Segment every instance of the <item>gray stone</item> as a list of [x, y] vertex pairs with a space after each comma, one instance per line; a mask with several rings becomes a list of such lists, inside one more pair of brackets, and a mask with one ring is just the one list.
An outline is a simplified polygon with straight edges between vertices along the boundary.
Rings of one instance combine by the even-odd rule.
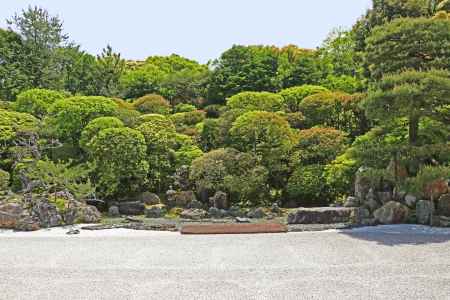
[[374, 211], [374, 216], [379, 223], [383, 224], [394, 224], [405, 223], [409, 216], [409, 211], [408, 207], [398, 202], [390, 201], [382, 206], [382, 207]]
[[288, 224], [322, 224], [345, 223], [350, 223], [354, 222], [354, 217], [356, 208], [346, 208], [318, 207], [316, 208], [300, 208], [296, 211], [289, 214], [288, 217]]
[[358, 198], [356, 197], [348, 196], [343, 206], [346, 207], [358, 207], [360, 206], [360, 202]]
[[438, 199], [437, 212], [438, 214], [443, 216], [450, 217], [450, 194], [444, 194], [440, 196], [439, 201]]
[[110, 206], [108, 210], [108, 216], [112, 218], [117, 218], [121, 216], [119, 210], [118, 206], [112, 205], [114, 206]]
[[365, 199], [363, 203], [363, 206], [367, 208], [372, 212], [379, 208], [381, 206], [379, 202], [376, 200], [373, 189], [369, 189], [369, 190], [366, 195]]
[[260, 219], [266, 217], [267, 215], [264, 210], [264, 209], [260, 207], [258, 208], [252, 209], [247, 213], [247, 217], [249, 218], [253, 218]]
[[240, 209], [240, 208], [236, 206], [233, 206], [228, 210], [228, 214], [232, 217], [243, 217], [247, 214], [245, 212]]
[[187, 208], [191, 202], [197, 200], [194, 192], [192, 191], [179, 191], [179, 192], [171, 190], [166, 191], [166, 203], [168, 207], [172, 208], [174, 207]]
[[40, 229], [40, 227], [39, 222], [35, 220], [31, 217], [30, 216], [26, 216], [18, 221], [14, 229], [14, 230], [19, 231], [35, 231]]
[[420, 224], [425, 225], [429, 225], [430, 223], [430, 219], [433, 214], [434, 210], [434, 205], [431, 201], [423, 200], [419, 200], [416, 204], [416, 215], [417, 223]]
[[161, 201], [158, 195], [154, 193], [148, 192], [144, 192], [139, 195], [137, 200], [145, 204], [150, 206], [152, 205], [156, 205], [161, 203]]
[[68, 203], [68, 207], [63, 214], [64, 222], [69, 225], [77, 223], [97, 223], [101, 221], [101, 214], [95, 206], [87, 205], [83, 203], [76, 201], [71, 201]]
[[355, 197], [362, 201], [362, 200], [366, 199], [366, 196], [369, 191], [370, 187], [370, 179], [365, 176], [364, 175], [363, 170], [364, 172], [364, 168], [360, 168], [356, 174], [355, 177]]
[[203, 209], [204, 207], [203, 203], [201, 203], [201, 202], [197, 200], [195, 200], [191, 201], [188, 205], [188, 208], [197, 209]]
[[119, 202], [118, 206], [120, 214], [125, 215], [140, 215], [144, 214], [145, 205], [142, 202], [138, 201], [134, 201], [130, 202]]
[[203, 219], [207, 216], [207, 212], [205, 210], [201, 209], [186, 209], [188, 210], [184, 210], [180, 215], [181, 218], [186, 219], [195, 220], [199, 220]]
[[211, 218], [218, 219], [223, 217], [222, 212], [223, 211], [215, 207], [210, 207], [208, 211], [208, 214]]
[[277, 203], [273, 203], [271, 207], [271, 212], [278, 215], [282, 213], [281, 209], [280, 208]]
[[415, 195], [407, 194], [404, 198], [404, 202], [408, 207], [413, 208], [416, 206], [417, 201], [417, 197], [413, 196]]
[[364, 220], [369, 219], [371, 218], [370, 211], [366, 208], [360, 207], [353, 209], [352, 218], [352, 223], [358, 224], [362, 224]]
[[450, 227], [450, 217], [442, 216], [440, 216], [440, 225], [438, 226], [443, 227]]
[[393, 200], [392, 193], [390, 192], [378, 192], [377, 194], [377, 198], [382, 204], [386, 204], [388, 202]]
[[229, 205], [228, 204], [228, 195], [225, 193], [221, 191], [217, 191], [213, 196], [209, 198], [210, 205], [216, 208], [221, 209], [228, 209]]
[[47, 199], [38, 199], [34, 204], [32, 208], [32, 216], [38, 219], [41, 227], [54, 227], [59, 226], [63, 224], [63, 218], [58, 211], [57, 207], [53, 203], [49, 203]]
[[8, 203], [0, 205], [0, 228], [11, 229], [15, 228], [21, 217], [24, 211], [21, 205], [16, 203]]
[[165, 205], [159, 204], [161, 205], [157, 205], [151, 206], [145, 209], [145, 214], [147, 218], [160, 218], [164, 217], [167, 213], [167, 210]]

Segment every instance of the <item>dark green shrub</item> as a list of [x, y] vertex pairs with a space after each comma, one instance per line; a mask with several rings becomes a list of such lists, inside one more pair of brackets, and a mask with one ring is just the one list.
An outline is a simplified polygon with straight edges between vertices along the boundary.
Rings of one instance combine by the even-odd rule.
[[301, 166], [295, 169], [295, 170], [288, 180], [287, 189], [287, 193], [289, 198], [296, 201], [302, 206], [320, 206], [327, 205], [332, 198], [329, 194], [325, 179], [323, 175], [324, 166], [320, 165], [310, 165], [306, 166]]

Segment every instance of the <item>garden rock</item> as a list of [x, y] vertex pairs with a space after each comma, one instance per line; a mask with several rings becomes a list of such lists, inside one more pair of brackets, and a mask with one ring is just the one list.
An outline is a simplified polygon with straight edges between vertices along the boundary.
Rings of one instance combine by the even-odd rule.
[[188, 210], [184, 210], [180, 215], [181, 218], [185, 219], [196, 220], [200, 220], [205, 218], [207, 214], [205, 210], [201, 209], [186, 209]]
[[372, 212], [379, 208], [380, 206], [379, 202], [376, 199], [374, 194], [373, 189], [369, 189], [369, 190], [366, 195], [365, 200], [363, 204], [363, 206], [367, 208]]
[[148, 192], [143, 192], [138, 196], [138, 200], [146, 205], [156, 205], [161, 203], [161, 201], [158, 195], [154, 193]]
[[68, 207], [64, 213], [64, 219], [65, 223], [70, 225], [77, 223], [97, 223], [101, 221], [101, 214], [95, 206], [87, 205], [81, 202], [76, 201], [72, 201], [68, 203]]
[[168, 190], [166, 194], [167, 207], [168, 206], [172, 208], [172, 207], [176, 207], [187, 208], [190, 203], [195, 200], [197, 200], [194, 192], [192, 191], [181, 191], [177, 192], [172, 190]]
[[210, 205], [216, 208], [221, 209], [228, 209], [228, 195], [225, 193], [221, 191], [217, 191], [213, 196], [209, 198]]
[[343, 206], [346, 207], [358, 207], [360, 206], [360, 202], [358, 198], [356, 197], [348, 196]]
[[120, 214], [125, 215], [140, 215], [144, 214], [145, 205], [142, 202], [138, 201], [135, 201], [131, 202], [120, 202], [118, 205]]
[[24, 211], [21, 205], [16, 203], [5, 203], [7, 204], [0, 205], [0, 228], [8, 229], [12, 229], [15, 228], [21, 217]]
[[31, 217], [30, 216], [26, 216], [18, 221], [14, 229], [14, 230], [19, 231], [35, 231], [40, 229], [40, 226], [38, 222]]
[[188, 208], [197, 209], [203, 209], [204, 205], [199, 201], [198, 200], [194, 200], [192, 201], [188, 204]]
[[429, 225], [430, 223], [430, 219], [433, 214], [434, 210], [434, 206], [433, 202], [425, 200], [419, 200], [416, 204], [416, 215], [417, 223], [420, 224], [425, 225]]
[[377, 195], [378, 200], [383, 204], [387, 204], [386, 203], [393, 200], [392, 193], [390, 192], [378, 192]]
[[347, 208], [341, 207], [337, 208], [329, 207], [318, 207], [316, 208], [299, 208], [296, 212], [291, 212], [288, 216], [288, 224], [323, 224], [346, 223], [352, 223], [354, 218], [356, 208]]
[[39, 220], [40, 226], [46, 228], [59, 226], [63, 224], [63, 219], [59, 212], [57, 208], [53, 203], [49, 203], [47, 199], [40, 199], [35, 202], [32, 208], [32, 215]]
[[251, 221], [249, 218], [237, 217], [236, 216], [235, 221], [238, 223], [250, 223]]
[[211, 218], [218, 219], [223, 217], [222, 212], [223, 211], [215, 207], [210, 207], [208, 211], [208, 214]]
[[370, 189], [370, 179], [365, 176], [363, 172], [365, 170], [361, 167], [356, 174], [355, 183], [355, 197], [359, 199], [359, 200], [363, 200], [366, 199], [366, 196]]
[[380, 208], [374, 211], [374, 216], [377, 221], [382, 224], [394, 224], [403, 223], [407, 220], [409, 215], [409, 211], [408, 207], [398, 202], [390, 201], [384, 205]]
[[119, 210], [118, 206], [112, 205], [114, 206], [110, 206], [108, 210], [108, 216], [112, 218], [117, 218], [121, 216]]
[[166, 206], [162, 204], [158, 204], [160, 205], [154, 205], [149, 207], [145, 209], [145, 214], [147, 218], [161, 218], [165, 216], [167, 212]]
[[228, 214], [233, 217], [244, 217], [246, 215], [245, 212], [240, 209], [240, 208], [236, 206], [233, 206], [228, 210]]
[[415, 195], [407, 194], [404, 198], [404, 202], [408, 207], [413, 208], [416, 206], [417, 201], [417, 197], [413, 196]]
[[271, 212], [274, 214], [278, 215], [282, 213], [282, 212], [280, 208], [277, 203], [273, 203], [271, 207]]
[[440, 197], [438, 201], [437, 210], [437, 212], [438, 214], [443, 216], [450, 217], [450, 194], [445, 194], [441, 196]]
[[264, 210], [264, 209], [260, 207], [260, 208], [253, 209], [251, 210], [247, 213], [247, 217], [250, 218], [260, 219], [266, 217], [267, 215]]

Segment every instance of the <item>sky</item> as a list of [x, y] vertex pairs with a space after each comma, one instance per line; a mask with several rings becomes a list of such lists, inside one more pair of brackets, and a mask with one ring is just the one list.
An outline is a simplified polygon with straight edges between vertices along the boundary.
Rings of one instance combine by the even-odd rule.
[[35, 5], [45, 8], [53, 15], [58, 15], [64, 22], [64, 32], [70, 35], [70, 40], [82, 45], [82, 49], [92, 54], [99, 54], [108, 43], [126, 59], [144, 59], [151, 55], [168, 55], [174, 53], [205, 63], [209, 60], [219, 57], [221, 53], [235, 44], [249, 45], [260, 44], [281, 46], [292, 44], [305, 48], [317, 48], [333, 28], [340, 27], [349, 28], [371, 5], [371, 0], [195, 0], [51, 0], [0, 0], [0, 27], [6, 28], [6, 19], [30, 5]]

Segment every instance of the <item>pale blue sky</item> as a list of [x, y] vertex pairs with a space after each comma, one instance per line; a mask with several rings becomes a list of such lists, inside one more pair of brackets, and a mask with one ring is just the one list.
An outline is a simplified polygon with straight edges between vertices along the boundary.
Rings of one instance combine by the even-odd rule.
[[49, 10], [51, 14], [58, 14], [64, 21], [65, 32], [85, 50], [93, 54], [99, 53], [108, 42], [116, 51], [120, 51], [125, 58], [134, 59], [142, 59], [150, 55], [166, 55], [175, 53], [204, 62], [216, 58], [225, 50], [236, 44], [267, 44], [280, 46], [294, 44], [307, 48], [314, 48], [320, 45], [330, 30], [338, 26], [349, 27], [371, 6], [371, 0], [215, 0], [61, 0], [0, 0], [0, 27], [6, 27], [5, 19], [29, 5], [38, 5]]

